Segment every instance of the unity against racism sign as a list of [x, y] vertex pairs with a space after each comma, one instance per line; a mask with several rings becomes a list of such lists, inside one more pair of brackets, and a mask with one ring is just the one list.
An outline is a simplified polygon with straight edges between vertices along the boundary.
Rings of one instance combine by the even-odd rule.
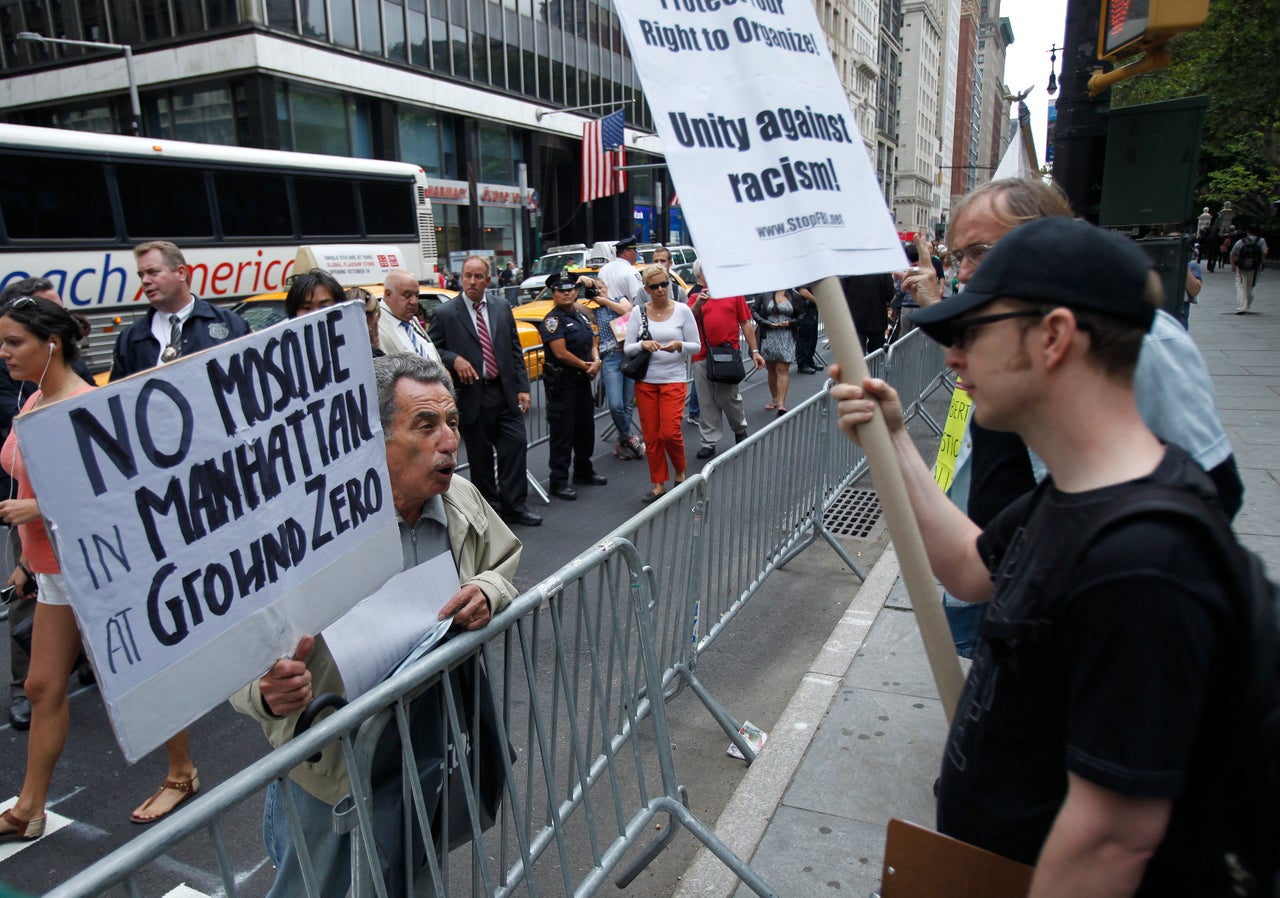
[[901, 270], [908, 266], [811, 3], [806, 0], [627, 0], [616, 5], [681, 202], [713, 289], [722, 296], [797, 286], [827, 276]]
[[308, 315], [131, 377], [21, 417], [14, 425], [37, 498], [55, 543], [75, 612], [100, 683], [111, 720], [126, 758], [135, 761], [290, 653], [301, 635], [318, 632], [401, 570], [402, 554], [390, 489], [367, 331], [361, 305], [349, 303]]

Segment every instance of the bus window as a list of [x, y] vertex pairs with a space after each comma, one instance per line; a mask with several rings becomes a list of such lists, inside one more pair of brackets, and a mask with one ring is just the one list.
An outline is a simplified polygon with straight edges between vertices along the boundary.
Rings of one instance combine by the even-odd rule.
[[203, 170], [190, 168], [127, 163], [116, 165], [116, 176], [127, 236], [130, 240], [147, 239], [179, 240], [185, 238], [213, 236], [213, 229]]
[[286, 180], [282, 174], [220, 171], [214, 173], [215, 192], [218, 199], [220, 223], [224, 237], [267, 237], [292, 236], [294, 231], [289, 210]]
[[416, 225], [412, 193], [406, 191], [403, 182], [392, 182], [365, 180], [359, 182], [366, 234], [370, 236], [388, 236], [413, 235], [416, 231]]
[[307, 177], [296, 177], [294, 186], [300, 231], [304, 242], [318, 238], [336, 238], [357, 239], [361, 237], [355, 203], [355, 192], [351, 181], [346, 179]]
[[70, 160], [47, 156], [28, 156], [4, 154], [0, 159], [0, 207], [9, 239], [69, 240], [76, 239], [116, 239], [103, 165], [97, 162]]

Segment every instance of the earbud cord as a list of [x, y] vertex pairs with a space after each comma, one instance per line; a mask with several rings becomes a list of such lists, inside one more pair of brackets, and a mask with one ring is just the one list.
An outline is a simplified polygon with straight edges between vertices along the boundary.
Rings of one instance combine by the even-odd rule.
[[[5, 562], [5, 569], [12, 571], [16, 565], [16, 559], [12, 559], [11, 542], [6, 538], [3, 550]], [[42, 390], [43, 382], [52, 359], [51, 351], [37, 383], [37, 393]], [[22, 391], [19, 387], [15, 404], [14, 422], [21, 411], [23, 402]], [[16, 436], [15, 437], [8, 471], [12, 472], [15, 465], [18, 450]], [[10, 490], [8, 498], [12, 500], [16, 498], [17, 484], [17, 477], [10, 475]], [[11, 423], [10, 432], [12, 433], [13, 423]]]

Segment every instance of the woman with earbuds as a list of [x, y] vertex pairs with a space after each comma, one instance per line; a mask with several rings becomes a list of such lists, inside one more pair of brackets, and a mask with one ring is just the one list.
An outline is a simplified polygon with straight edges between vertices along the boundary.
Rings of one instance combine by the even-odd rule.
[[[55, 556], [23, 461], [15, 433], [11, 431], [0, 449], [0, 462], [16, 483], [16, 497], [0, 500], [0, 520], [19, 528], [24, 566], [34, 572], [38, 585], [38, 603], [35, 614], [30, 667], [25, 687], [32, 706], [25, 779], [15, 804], [0, 814], [0, 842], [40, 838], [45, 828], [45, 803], [55, 764], [65, 743], [69, 718], [67, 683], [82, 644]], [[0, 313], [0, 355], [14, 380], [35, 382], [38, 387], [23, 406], [22, 414], [92, 390], [71, 368], [78, 355], [77, 324], [66, 310], [46, 298], [20, 297]]]

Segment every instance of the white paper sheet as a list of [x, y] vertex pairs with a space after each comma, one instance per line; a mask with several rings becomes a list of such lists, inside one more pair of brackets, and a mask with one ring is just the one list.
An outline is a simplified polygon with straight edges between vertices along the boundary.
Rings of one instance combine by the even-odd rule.
[[396, 668], [411, 651], [428, 640], [433, 644], [443, 637], [451, 620], [438, 621], [439, 612], [459, 590], [460, 584], [450, 552], [444, 552], [434, 558], [392, 578], [381, 588], [323, 631], [323, 635], [342, 677], [347, 699], [352, 700], [370, 689]]

